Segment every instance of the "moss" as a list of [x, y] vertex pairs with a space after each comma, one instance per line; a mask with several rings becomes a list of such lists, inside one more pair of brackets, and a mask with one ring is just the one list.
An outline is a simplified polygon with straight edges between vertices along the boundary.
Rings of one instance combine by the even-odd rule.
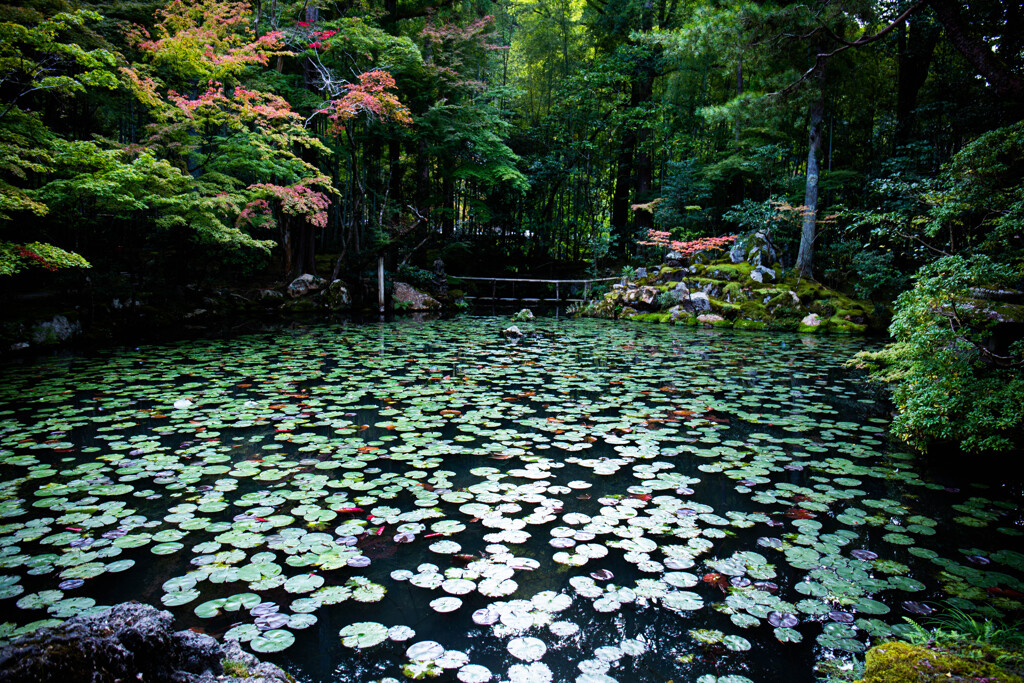
[[757, 321], [766, 322], [770, 321], [774, 318], [768, 311], [764, 303], [754, 300], [743, 302], [739, 308], [739, 314], [740, 318], [750, 321]]
[[749, 263], [745, 262], [734, 264], [727, 262], [725, 263], [714, 263], [707, 266], [704, 272], [709, 277], [720, 280], [741, 281], [750, 279], [750, 273], [755, 267]]
[[801, 333], [818, 334], [825, 331], [826, 325], [822, 324], [817, 326], [812, 326], [806, 325], [802, 323], [798, 323], [797, 331]]
[[1003, 683], [1024, 683], [1024, 679], [988, 661], [962, 657], [950, 652], [899, 642], [890, 642], [872, 647], [867, 653], [865, 673], [859, 683], [923, 683], [933, 681], [975, 681], [980, 678]]
[[222, 660], [223, 675], [239, 678], [244, 678], [249, 677], [250, 673], [248, 669], [243, 662], [227, 659]]
[[768, 325], [765, 321], [745, 319], [742, 318], [735, 321], [734, 325], [735, 329], [756, 330], [763, 330], [768, 329]]
[[655, 313], [643, 313], [636, 315], [631, 318], [632, 320], [644, 322], [665, 323], [670, 321], [670, 315], [666, 312], [659, 312]]
[[717, 298], [708, 298], [713, 312], [718, 314], [725, 318], [734, 319], [739, 316], [741, 309], [740, 304], [727, 302]]
[[867, 325], [855, 323], [837, 316], [835, 316], [826, 321], [830, 332], [850, 334], [864, 334], [867, 330]]

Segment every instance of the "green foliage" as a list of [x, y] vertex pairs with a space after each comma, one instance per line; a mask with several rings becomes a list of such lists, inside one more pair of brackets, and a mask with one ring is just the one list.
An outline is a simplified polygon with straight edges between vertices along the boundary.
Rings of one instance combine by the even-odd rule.
[[53, 270], [78, 267], [85, 268], [91, 267], [89, 262], [79, 255], [46, 243], [34, 242], [22, 245], [9, 242], [0, 241], [0, 276], [12, 275], [31, 267], [41, 267], [47, 270]]
[[394, 278], [395, 280], [407, 283], [418, 289], [430, 287], [434, 284], [434, 272], [408, 264], [401, 264], [397, 269]]
[[857, 278], [853, 285], [854, 291], [858, 297], [866, 299], [874, 299], [880, 293], [898, 292], [906, 288], [910, 278], [895, 266], [895, 260], [892, 252], [868, 248], [856, 251], [851, 260], [852, 269]]
[[937, 189], [925, 196], [932, 205], [926, 231], [929, 238], [949, 234], [952, 248], [959, 250], [979, 249], [1007, 260], [1024, 256], [1024, 120], [1015, 124], [984, 133], [957, 153], [945, 167]]
[[891, 426], [895, 435], [918, 448], [923, 448], [931, 441], [955, 442], [967, 451], [1007, 450], [1024, 444], [1024, 378], [1020, 370], [1024, 363], [1024, 342], [1003, 340], [999, 324], [1024, 320], [1024, 308], [999, 302], [998, 292], [1021, 286], [1022, 272], [979, 255], [967, 258], [957, 256], [945, 257], [922, 268], [915, 277], [914, 287], [898, 297], [890, 331], [895, 341], [879, 353], [858, 355], [859, 361], [872, 369], [875, 377], [891, 384], [898, 413]]

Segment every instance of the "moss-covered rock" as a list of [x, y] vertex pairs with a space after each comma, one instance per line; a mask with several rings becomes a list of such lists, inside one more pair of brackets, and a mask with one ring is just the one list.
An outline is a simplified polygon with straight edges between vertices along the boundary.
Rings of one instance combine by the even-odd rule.
[[[712, 314], [723, 319], [712, 323], [717, 326], [732, 326], [742, 320], [741, 329], [756, 329], [798, 331], [815, 334], [828, 333], [860, 334], [881, 327], [881, 321], [871, 316], [873, 307], [869, 302], [856, 300], [792, 273], [783, 278], [781, 269], [771, 270], [744, 260], [734, 264], [721, 255], [716, 261], [693, 262], [687, 267], [663, 267], [646, 269], [650, 274], [634, 283], [618, 285], [601, 300], [591, 303], [582, 310], [581, 315], [609, 318], [617, 317], [655, 322], [696, 323], [696, 316]], [[761, 279], [753, 278], [752, 274], [762, 275]]]
[[865, 674], [859, 683], [922, 683], [940, 681], [971, 683], [986, 679], [991, 683], [1024, 683], [1024, 679], [983, 658], [966, 658], [945, 650], [913, 645], [903, 642], [895, 641], [874, 646], [867, 652]]

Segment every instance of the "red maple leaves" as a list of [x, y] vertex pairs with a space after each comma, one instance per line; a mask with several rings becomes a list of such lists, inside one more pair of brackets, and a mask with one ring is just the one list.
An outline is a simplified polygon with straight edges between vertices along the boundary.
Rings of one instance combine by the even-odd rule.
[[728, 235], [717, 237], [706, 237], [684, 242], [672, 240], [669, 232], [650, 229], [647, 232], [647, 239], [637, 242], [641, 245], [657, 246], [666, 247], [679, 253], [682, 257], [687, 258], [701, 251], [708, 250], [720, 250], [727, 244], [731, 243], [737, 239], [738, 235]]

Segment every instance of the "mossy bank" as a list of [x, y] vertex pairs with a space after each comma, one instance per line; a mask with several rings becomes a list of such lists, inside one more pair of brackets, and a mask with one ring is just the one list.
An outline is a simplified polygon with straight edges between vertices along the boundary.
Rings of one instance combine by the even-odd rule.
[[780, 264], [763, 265], [763, 250], [755, 250], [752, 256], [734, 248], [727, 256], [721, 252], [701, 252], [686, 266], [670, 256], [666, 263], [650, 269], [640, 269], [601, 298], [591, 302], [580, 311], [581, 315], [602, 318], [741, 329], [791, 331], [814, 334], [825, 333], [861, 334], [884, 331], [884, 321], [877, 317], [872, 303], [855, 299], [794, 273], [783, 273]]

